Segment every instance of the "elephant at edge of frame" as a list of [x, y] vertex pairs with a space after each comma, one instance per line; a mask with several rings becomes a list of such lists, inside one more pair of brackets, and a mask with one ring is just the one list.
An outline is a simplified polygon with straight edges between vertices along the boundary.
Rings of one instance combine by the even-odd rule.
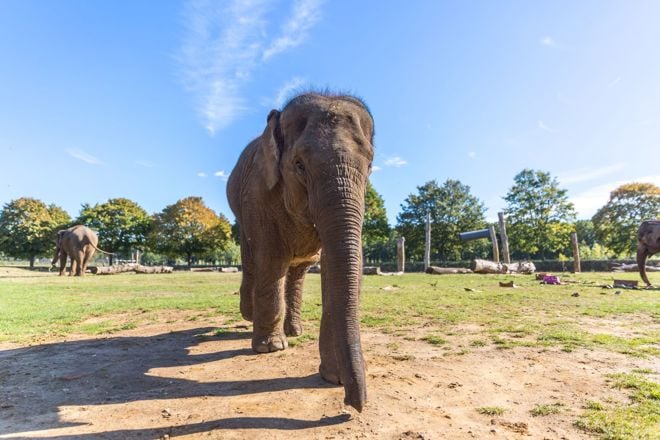
[[352, 96], [326, 93], [305, 93], [291, 99], [281, 111], [273, 110], [269, 113], [265, 130], [244, 149], [228, 180], [227, 191], [230, 206], [239, 224], [243, 274], [240, 292], [240, 307], [243, 318], [253, 322], [252, 349], [259, 353], [271, 352], [287, 348], [287, 335], [297, 336], [302, 333], [300, 313], [303, 281], [309, 266], [317, 262], [321, 248], [322, 315], [319, 342], [320, 374], [324, 380], [344, 387], [346, 403], [361, 412], [366, 401], [365, 365], [361, 345], [358, 313], [362, 271], [361, 231], [363, 222], [365, 190], [374, 154], [374, 124], [372, 116], [364, 102]]
[[637, 256], [636, 258], [639, 272], [642, 279], [646, 284], [647, 286], [651, 286], [646, 273], [646, 261], [648, 257], [660, 252], [660, 219], [652, 220], [643, 221], [638, 229], [637, 240]]
[[70, 276], [84, 276], [88, 264], [96, 250], [108, 254], [112, 254], [98, 248], [98, 238], [96, 233], [89, 228], [83, 225], [76, 225], [67, 229], [58, 231], [54, 256], [51, 262], [51, 268], [56, 266], [58, 258], [60, 262], [59, 275], [62, 276], [64, 272], [68, 255], [71, 261]]

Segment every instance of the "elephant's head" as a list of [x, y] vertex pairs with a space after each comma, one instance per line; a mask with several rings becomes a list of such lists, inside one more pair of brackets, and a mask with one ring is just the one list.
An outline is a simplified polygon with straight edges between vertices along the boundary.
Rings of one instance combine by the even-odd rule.
[[637, 261], [639, 271], [641, 277], [646, 284], [650, 286], [651, 284], [646, 274], [646, 263], [647, 257], [659, 252], [660, 252], [660, 220], [643, 221], [638, 230]]
[[56, 263], [60, 256], [61, 248], [61, 244], [63, 235], [66, 233], [66, 230], [60, 230], [57, 234], [55, 242], [56, 245], [54, 254], [53, 258], [51, 262], [51, 268], [56, 266]]
[[280, 185], [286, 207], [291, 216], [314, 225], [322, 244], [322, 280], [324, 316], [329, 316], [334, 352], [339, 368], [339, 379], [344, 386], [346, 394], [345, 402], [360, 411], [366, 399], [364, 364], [360, 340], [358, 311], [362, 264], [361, 234], [363, 219], [365, 190], [374, 154], [373, 140], [374, 128], [372, 116], [363, 102], [351, 96], [335, 96], [312, 93], [298, 96], [288, 103], [281, 112], [274, 110], [268, 115], [268, 125], [262, 136], [258, 162], [264, 164], [262, 171], [266, 184], [271, 190]]

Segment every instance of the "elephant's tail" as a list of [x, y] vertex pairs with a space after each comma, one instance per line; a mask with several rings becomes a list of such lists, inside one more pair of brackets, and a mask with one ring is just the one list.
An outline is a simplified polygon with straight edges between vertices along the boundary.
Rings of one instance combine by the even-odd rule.
[[106, 251], [101, 249], [92, 243], [90, 243], [96, 250], [106, 254], [109, 255], [115, 255], [115, 253], [109, 252]]

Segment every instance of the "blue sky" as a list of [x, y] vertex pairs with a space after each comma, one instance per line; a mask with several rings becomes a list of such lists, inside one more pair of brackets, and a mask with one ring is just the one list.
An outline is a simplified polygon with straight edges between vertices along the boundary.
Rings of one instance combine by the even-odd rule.
[[128, 197], [153, 213], [188, 195], [202, 196], [209, 206], [233, 219], [225, 197], [226, 178], [243, 147], [263, 130], [267, 113], [297, 90], [313, 87], [349, 91], [368, 102], [376, 122], [376, 157], [372, 183], [384, 197], [391, 224], [405, 198], [428, 180], [460, 179], [488, 206], [488, 218], [495, 218], [515, 174], [526, 167], [550, 171], [568, 191], [581, 219], [590, 217], [606, 200], [613, 187], [632, 181], [660, 182], [660, 25], [660, 1], [582, 1], [372, 1], [270, 0], [199, 2], [177, 1], [57, 1], [1, 0], [0, 11], [0, 205], [25, 195], [60, 205], [75, 217], [82, 203], [99, 203], [113, 197]]

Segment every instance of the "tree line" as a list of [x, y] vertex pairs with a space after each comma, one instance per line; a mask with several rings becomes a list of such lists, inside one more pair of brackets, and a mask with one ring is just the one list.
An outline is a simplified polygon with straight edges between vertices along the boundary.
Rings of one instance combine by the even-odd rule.
[[182, 258], [190, 265], [197, 261], [221, 261], [231, 264], [239, 263], [240, 255], [237, 244], [232, 240], [231, 225], [227, 218], [207, 207], [201, 197], [188, 197], [164, 208], [161, 212], [150, 215], [135, 202], [125, 198], [113, 198], [104, 203], [92, 205], [83, 204], [79, 216], [73, 220], [62, 208], [52, 204], [48, 205], [37, 199], [25, 197], [8, 202], [0, 212], [0, 252], [10, 257], [29, 260], [32, 268], [37, 257], [52, 257], [54, 250], [57, 231], [76, 224], [83, 224], [95, 230], [99, 237], [99, 247], [114, 254], [109, 256], [111, 265], [115, 255], [127, 257], [140, 250], [143, 254], [142, 259], [147, 264]]
[[[581, 256], [585, 259], [628, 257], [635, 253], [637, 228], [642, 221], [660, 217], [660, 187], [650, 183], [631, 183], [622, 185], [612, 192], [609, 199], [591, 219], [577, 220], [575, 208], [568, 198], [567, 192], [550, 173], [538, 170], [524, 169], [515, 176], [513, 184], [503, 198], [506, 203], [505, 212], [511, 255], [515, 259], [564, 259], [571, 255], [570, 234], [577, 231]], [[376, 262], [396, 260], [395, 241], [397, 237], [405, 237], [407, 260], [423, 261], [426, 217], [430, 213], [432, 234], [431, 241], [431, 259], [435, 261], [450, 261], [488, 258], [492, 248], [487, 239], [461, 243], [457, 233], [488, 228], [485, 204], [470, 192], [470, 187], [457, 180], [449, 179], [440, 185], [435, 179], [417, 187], [417, 192], [409, 195], [402, 204], [395, 227], [388, 226], [383, 200], [371, 186], [367, 191], [365, 221], [363, 232], [364, 252], [367, 261]]]
[[[161, 212], [150, 215], [136, 203], [126, 198], [117, 198], [95, 205], [83, 204], [79, 216], [73, 220], [61, 207], [26, 197], [8, 202], [0, 212], [0, 252], [9, 257], [28, 259], [32, 266], [36, 258], [53, 256], [55, 232], [74, 224], [85, 224], [98, 232], [100, 248], [121, 256], [128, 256], [137, 249], [143, 252], [143, 260], [146, 264], [181, 258], [189, 264], [202, 261], [238, 265], [240, 258], [238, 224], [231, 225], [227, 218], [207, 207], [201, 197], [188, 197], [164, 208]], [[629, 256], [635, 252], [637, 227], [643, 220], [660, 217], [660, 187], [649, 183], [630, 183], [621, 186], [611, 193], [609, 200], [590, 220], [577, 220], [574, 206], [568, 199], [567, 192], [550, 173], [526, 168], [514, 177], [513, 184], [505, 196], [507, 224], [512, 259], [561, 259], [570, 254], [570, 233], [577, 231], [582, 259], [594, 259]], [[485, 204], [471, 193], [470, 187], [457, 180], [449, 179], [441, 184], [434, 180], [425, 183], [403, 201], [395, 226], [389, 225], [382, 197], [369, 182], [365, 195], [365, 212], [363, 228], [363, 243], [364, 257], [367, 262], [395, 261], [397, 237], [405, 236], [407, 258], [413, 261], [423, 260], [426, 216], [430, 214], [432, 231], [431, 258], [435, 261], [451, 261], [488, 257], [492, 246], [485, 240], [461, 242], [457, 233], [488, 227]]]

